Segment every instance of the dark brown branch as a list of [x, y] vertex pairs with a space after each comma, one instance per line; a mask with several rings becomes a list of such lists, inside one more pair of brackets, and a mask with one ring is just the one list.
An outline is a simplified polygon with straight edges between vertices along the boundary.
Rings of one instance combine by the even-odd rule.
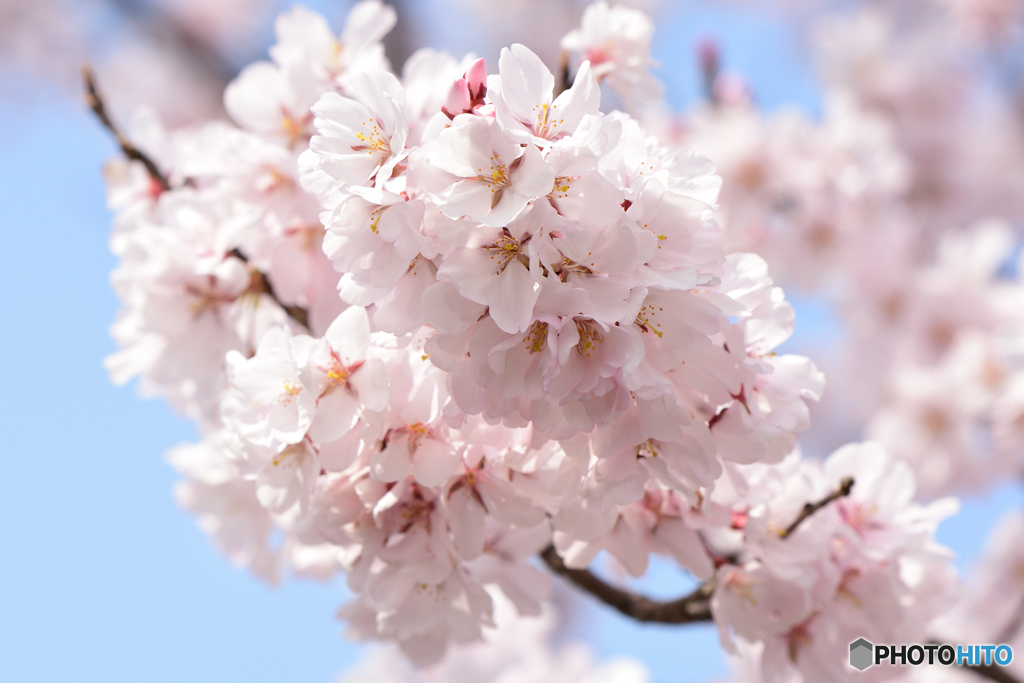
[[[1000, 683], [1021, 683], [1016, 677], [1012, 675], [1003, 667], [990, 664], [988, 665], [968, 665], [960, 666], [961, 669], [972, 672], [980, 677]], [[929, 645], [940, 645], [943, 644], [936, 640], [930, 640]]]
[[1003, 667], [991, 665], [968, 665], [960, 667], [965, 670], [970, 671], [982, 678], [988, 679], [997, 683], [1020, 683], [1019, 679], [1012, 675]]
[[95, 81], [94, 73], [89, 65], [83, 65], [82, 70], [86, 104], [105, 128], [113, 135], [124, 155], [128, 158], [142, 163], [153, 180], [165, 191], [171, 189], [168, 179], [149, 156], [134, 146], [130, 140], [111, 119]]
[[[543, 561], [555, 573], [571, 581], [578, 587], [627, 616], [639, 621], [673, 624], [703, 622], [712, 620], [710, 600], [715, 588], [714, 580], [706, 582], [690, 594], [672, 601], [657, 601], [611, 585], [586, 569], [574, 569], [567, 567], [553, 546], [549, 545], [541, 554]], [[785, 539], [805, 520], [819, 510], [834, 501], [850, 494], [854, 483], [853, 477], [845, 477], [838, 488], [820, 501], [806, 504], [798, 517], [780, 536]]]
[[837, 489], [824, 498], [814, 503], [806, 503], [798, 516], [784, 531], [779, 534], [781, 538], [786, 538], [794, 532], [800, 524], [819, 510], [834, 501], [847, 496], [851, 493], [855, 480], [851, 477], [845, 477], [841, 481]]
[[650, 622], [672, 624], [706, 622], [711, 620], [710, 599], [714, 588], [713, 583], [707, 582], [692, 593], [679, 599], [665, 602], [657, 601], [610, 585], [589, 571], [567, 567], [553, 546], [549, 545], [541, 554], [541, 558], [553, 572], [569, 580], [585, 591], [627, 616], [641, 622]]
[[[264, 273], [257, 269], [250, 267], [250, 279], [249, 292], [256, 294], [266, 294], [276, 303], [294, 320], [305, 328], [309, 329], [308, 309], [297, 306], [284, 304], [277, 296], [270, 281]], [[236, 258], [247, 264], [249, 263], [248, 257], [239, 249], [235, 247], [228, 255]]]
[[[689, 595], [672, 601], [658, 601], [612, 586], [587, 570], [568, 568], [553, 546], [549, 545], [541, 554], [543, 561], [555, 573], [567, 579], [586, 592], [625, 615], [641, 622], [676, 624], [706, 622], [712, 620], [710, 601], [715, 588], [714, 581], [707, 581]], [[798, 517], [780, 536], [785, 539], [805, 520], [826, 505], [850, 494], [854, 483], [852, 478], [848, 477], [843, 479], [835, 491], [816, 503], [807, 503]], [[1004, 668], [996, 665], [969, 665], [960, 667], [994, 683], [1022, 683]]]

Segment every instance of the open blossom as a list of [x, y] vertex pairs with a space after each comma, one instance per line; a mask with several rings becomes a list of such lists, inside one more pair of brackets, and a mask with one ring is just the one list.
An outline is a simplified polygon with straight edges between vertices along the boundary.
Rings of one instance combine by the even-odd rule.
[[389, 383], [384, 364], [380, 359], [365, 357], [371, 340], [366, 311], [353, 306], [341, 314], [328, 329], [323, 339], [314, 339], [306, 335], [290, 336], [284, 328], [271, 329], [264, 337], [254, 356], [248, 359], [236, 353], [228, 355], [228, 378], [234, 389], [226, 396], [225, 417], [248, 440], [258, 445], [274, 448], [298, 443], [308, 436], [318, 442], [327, 443], [344, 436], [354, 425], [363, 409], [376, 413], [388, 405]]
[[499, 75], [491, 80], [488, 86], [495, 105], [495, 116], [510, 139], [520, 143], [546, 145], [562, 137], [572, 135], [585, 116], [597, 114], [600, 106], [600, 92], [587, 64], [581, 66], [571, 87], [553, 98], [554, 77], [538, 57], [523, 45], [515, 44], [510, 48], [503, 48], [499, 62]]
[[[890, 457], [877, 443], [846, 445], [821, 464], [791, 459], [776, 471], [759, 464], [746, 471], [749, 493], [740, 495], [727, 504], [740, 524], [733, 524], [744, 543], [737, 560], [720, 565], [712, 609], [725, 643], [737, 636], [749, 643], [764, 643], [759, 655], [762, 680], [841, 680], [847, 667], [845, 658], [828, 657], [829, 648], [844, 647], [861, 636], [876, 642], [922, 642], [928, 624], [945, 610], [945, 601], [956, 587], [950, 564], [950, 553], [932, 540], [938, 521], [955, 511], [956, 503], [948, 499], [923, 508], [913, 503], [914, 479], [907, 465]], [[852, 493], [803, 521], [792, 535], [782, 536], [805, 504], [839, 485], [845, 475], [854, 480]], [[730, 548], [728, 534], [719, 534], [720, 553]], [[709, 536], [712, 549], [717, 542]]]
[[487, 117], [463, 116], [454, 121], [452, 126], [443, 131], [435, 142], [426, 148], [426, 162], [451, 175], [451, 181], [437, 181], [448, 186], [434, 193], [439, 209], [450, 218], [466, 217], [492, 227], [501, 227], [516, 217], [532, 199], [545, 196], [555, 183], [553, 171], [535, 146], [521, 147], [508, 139], [499, 125]]
[[359, 185], [375, 177], [378, 186], [391, 176], [392, 169], [405, 155], [405, 141], [408, 134], [408, 125], [404, 118], [404, 93], [398, 80], [390, 73], [378, 69], [352, 75], [346, 84], [351, 98], [328, 92], [313, 108], [319, 134], [310, 141], [310, 148], [319, 155], [321, 170], [348, 185]]
[[600, 82], [607, 82], [610, 88], [626, 100], [657, 100], [661, 95], [661, 84], [648, 70], [657, 64], [650, 57], [650, 46], [654, 28], [652, 21], [643, 12], [617, 5], [611, 6], [603, 0], [599, 0], [587, 7], [582, 18], [580, 28], [573, 30], [561, 40], [562, 49], [581, 55], [581, 59], [589, 62], [595, 78]]
[[297, 6], [281, 15], [275, 25], [278, 41], [270, 51], [276, 63], [284, 64], [294, 61], [305, 62], [317, 77], [326, 80], [338, 77], [348, 72], [357, 72], [388, 67], [381, 40], [395, 25], [397, 18], [394, 8], [378, 0], [363, 0], [353, 6], [346, 18], [344, 27], [339, 36], [335, 34], [324, 17], [313, 11]]
[[313, 115], [309, 109], [339, 76], [387, 67], [380, 40], [395, 24], [395, 11], [378, 0], [367, 0], [356, 5], [350, 12], [345, 30], [340, 38], [334, 36], [323, 17], [302, 7], [296, 7], [279, 17], [275, 25], [278, 44], [270, 51], [274, 62], [258, 62], [248, 67], [230, 84], [225, 93], [225, 107], [230, 115], [248, 130], [276, 139], [283, 139], [292, 145], [307, 141], [312, 131]]

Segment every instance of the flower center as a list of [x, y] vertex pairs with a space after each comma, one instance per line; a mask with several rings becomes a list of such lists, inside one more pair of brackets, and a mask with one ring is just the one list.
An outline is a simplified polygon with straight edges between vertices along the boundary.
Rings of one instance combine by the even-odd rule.
[[546, 344], [548, 333], [548, 324], [537, 320], [529, 329], [523, 339], [523, 343], [527, 345], [529, 353], [538, 353], [542, 351]]
[[330, 365], [326, 368], [321, 368], [326, 374], [328, 381], [329, 388], [344, 386], [350, 373], [348, 369], [342, 366], [340, 362], [337, 358], [332, 358]]
[[655, 319], [656, 314], [664, 309], [661, 306], [656, 308], [652, 305], [644, 304], [638, 313], [635, 322], [643, 332], [653, 332], [658, 338], [662, 338], [663, 334], [659, 324]]
[[506, 231], [493, 243], [482, 247], [487, 251], [491, 253], [490, 258], [497, 261], [497, 266], [496, 273], [501, 273], [513, 259], [519, 259], [524, 266], [529, 264], [524, 262], [526, 259], [522, 252], [522, 243], [513, 237]]
[[564, 119], [555, 119], [555, 112], [556, 106], [543, 103], [533, 107], [534, 120], [533, 127], [534, 134], [538, 137], [545, 138], [553, 137], [557, 134], [559, 126], [564, 122]]
[[586, 357], [590, 357], [592, 352], [596, 350], [598, 344], [603, 343], [603, 337], [601, 329], [591, 319], [581, 320], [577, 319], [575, 321], [580, 340], [576, 347], [579, 353]]
[[356, 133], [356, 138], [364, 144], [351, 147], [355, 151], [367, 151], [371, 156], [375, 154], [385, 158], [391, 155], [390, 142], [381, 129], [375, 120], [368, 120], [361, 123], [363, 130]]
[[291, 404], [294, 398], [300, 394], [302, 390], [302, 386], [289, 380], [284, 382], [283, 387], [283, 392], [279, 397], [279, 403], [286, 406]]

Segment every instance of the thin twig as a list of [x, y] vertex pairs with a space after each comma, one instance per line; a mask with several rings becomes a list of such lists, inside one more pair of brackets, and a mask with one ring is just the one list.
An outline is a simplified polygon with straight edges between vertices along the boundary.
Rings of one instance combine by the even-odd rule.
[[[1006, 668], [991, 664], [986, 665], [967, 665], [959, 666], [959, 668], [972, 672], [983, 678], [994, 681], [997, 683], [1021, 683], [1016, 677], [1007, 672]], [[931, 640], [928, 645], [943, 645], [938, 640]]]
[[[297, 306], [284, 304], [278, 297], [265, 273], [255, 268], [250, 268], [250, 281], [249, 292], [256, 294], [266, 294], [276, 303], [294, 320], [305, 328], [309, 330], [309, 318], [307, 309]], [[239, 249], [234, 247], [228, 255], [240, 260], [248, 265], [250, 259]]]
[[83, 65], [82, 72], [85, 89], [85, 100], [87, 105], [95, 115], [100, 122], [114, 137], [124, 155], [128, 158], [142, 163], [151, 177], [164, 191], [172, 189], [168, 179], [149, 156], [137, 148], [112, 120], [108, 112], [104, 101], [96, 84], [94, 73], [89, 65]]
[[1020, 683], [1019, 679], [1012, 675], [1003, 667], [990, 664], [988, 665], [971, 665], [961, 666], [960, 668], [974, 673], [983, 678], [1000, 683]]
[[710, 599], [714, 589], [714, 582], [706, 582], [691, 594], [675, 600], [664, 602], [654, 600], [610, 585], [586, 569], [574, 569], [567, 567], [553, 546], [549, 545], [541, 554], [541, 558], [553, 572], [570, 580], [580, 588], [627, 616], [641, 622], [650, 622], [672, 624], [694, 623], [711, 621]]
[[572, 87], [573, 83], [570, 77], [570, 70], [569, 55], [567, 51], [562, 50], [559, 57], [559, 74], [555, 83], [553, 95], [557, 97], [558, 95]]
[[786, 538], [792, 534], [800, 524], [819, 510], [834, 501], [847, 496], [851, 493], [855, 480], [851, 477], [845, 477], [841, 481], [837, 489], [824, 498], [814, 503], [806, 503], [798, 516], [784, 531], [779, 534], [781, 538]]

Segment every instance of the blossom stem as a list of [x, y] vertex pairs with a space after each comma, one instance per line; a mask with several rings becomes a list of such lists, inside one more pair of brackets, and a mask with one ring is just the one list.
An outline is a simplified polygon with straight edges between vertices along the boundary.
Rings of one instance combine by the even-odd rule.
[[166, 191], [171, 189], [169, 181], [150, 157], [134, 146], [130, 140], [112, 120], [97, 86], [92, 68], [87, 64], [82, 66], [82, 72], [85, 89], [85, 100], [87, 105], [104, 127], [113, 135], [124, 155], [128, 158], [142, 163], [151, 177], [162, 189]]
[[543, 560], [553, 572], [571, 581], [580, 588], [627, 616], [641, 622], [651, 622], [673, 624], [704, 622], [711, 621], [710, 599], [714, 588], [714, 582], [706, 582], [690, 594], [675, 600], [665, 602], [653, 600], [644, 596], [612, 586], [588, 570], [568, 568], [553, 546], [549, 545], [540, 555]]
[[851, 493], [855, 480], [851, 477], [846, 477], [841, 480], [839, 485], [834, 491], [824, 498], [814, 503], [806, 503], [798, 516], [784, 531], [779, 534], [781, 538], [786, 538], [792, 534], [800, 524], [819, 510], [834, 501], [847, 496]]
[[[276, 303], [294, 320], [305, 328], [309, 330], [308, 312], [305, 308], [293, 305], [286, 305], [277, 296], [270, 281], [264, 273], [254, 268], [250, 268], [251, 278], [249, 291], [257, 294], [262, 293], [267, 295]], [[248, 265], [249, 259], [239, 248], [233, 248], [228, 255], [240, 260]]]

